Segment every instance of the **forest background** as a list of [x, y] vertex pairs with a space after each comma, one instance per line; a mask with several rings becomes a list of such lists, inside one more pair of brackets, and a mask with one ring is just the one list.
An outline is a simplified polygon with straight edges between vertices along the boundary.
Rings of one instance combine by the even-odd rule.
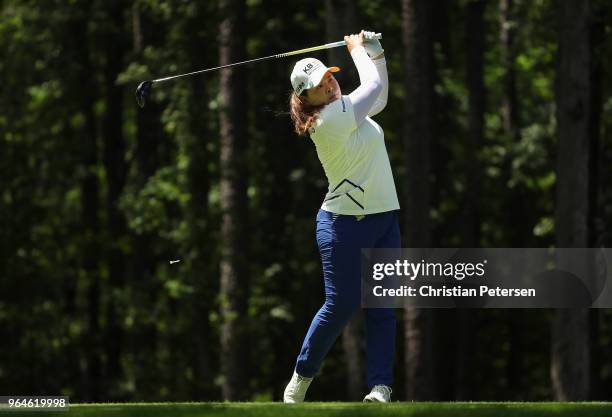
[[[371, 0], [281, 1], [273, 0], [167, 1], [7, 0], [0, 2], [0, 327], [0, 393], [69, 395], [73, 401], [279, 400], [311, 318], [323, 301], [323, 282], [315, 235], [315, 216], [328, 186], [311, 139], [296, 137], [288, 114], [289, 74], [298, 57], [274, 60], [156, 85], [145, 109], [137, 107], [133, 92], [140, 81], [336, 41], [364, 29], [382, 32], [390, 82], [388, 107], [375, 118], [383, 128], [400, 200], [403, 247], [610, 247], [612, 214], [612, 139], [611, 4], [604, 0]], [[520, 309], [444, 310], [397, 310], [399, 320], [394, 395], [399, 400], [612, 400], [612, 315], [609, 310]], [[360, 400], [364, 394], [363, 321], [357, 314], [335, 344], [308, 396], [313, 400]], [[312, 55], [343, 69], [337, 75], [344, 94], [356, 87], [359, 79], [345, 47]]]

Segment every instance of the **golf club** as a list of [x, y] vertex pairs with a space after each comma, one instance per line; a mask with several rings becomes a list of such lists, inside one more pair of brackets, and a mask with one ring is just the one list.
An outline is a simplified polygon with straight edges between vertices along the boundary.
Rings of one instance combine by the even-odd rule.
[[[346, 45], [345, 40], [298, 50], [268, 56], [249, 60], [220, 66], [177, 75], [160, 78], [154, 80], [144, 81], [139, 84], [136, 90], [136, 98], [138, 105], [142, 108], [145, 104], [153, 84], [179, 78], [203, 73], [236, 66], [277, 58], [281, 58], [301, 54], [338, 47]], [[382, 39], [382, 33], [377, 33], [372, 37], [375, 39]], [[371, 38], [366, 38], [366, 40]]]

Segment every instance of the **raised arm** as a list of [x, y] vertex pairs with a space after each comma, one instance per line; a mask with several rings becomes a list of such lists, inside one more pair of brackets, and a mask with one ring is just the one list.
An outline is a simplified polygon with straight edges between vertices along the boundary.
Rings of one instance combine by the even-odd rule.
[[369, 111], [368, 114], [370, 117], [375, 115], [382, 111], [386, 106], [388, 98], [388, 76], [385, 57], [383, 56], [377, 59], [372, 59], [375, 65], [380, 79], [382, 87], [381, 91], [374, 104]]
[[371, 31], [364, 31], [364, 47], [368, 55], [373, 61], [376, 66], [382, 86], [382, 90], [376, 101], [368, 113], [368, 116], [374, 116], [384, 109], [386, 105], [388, 96], [388, 77], [385, 58], [384, 54], [384, 50], [380, 41], [376, 36], [376, 33]]
[[367, 54], [363, 44], [363, 31], [358, 35], [345, 36], [347, 46], [358, 72], [360, 80], [360, 86], [351, 93], [348, 96], [352, 103], [357, 126], [363, 121], [376, 102], [382, 91], [382, 84], [380, 76], [376, 66]]

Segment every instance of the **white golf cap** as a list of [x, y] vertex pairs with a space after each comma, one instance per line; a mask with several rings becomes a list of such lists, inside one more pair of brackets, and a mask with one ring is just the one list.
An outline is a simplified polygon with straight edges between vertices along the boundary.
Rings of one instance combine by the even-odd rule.
[[296, 94], [299, 95], [305, 90], [317, 86], [321, 81], [327, 72], [336, 72], [340, 71], [340, 67], [326, 67], [320, 60], [313, 58], [306, 58], [297, 62], [294, 67], [291, 76], [291, 83]]

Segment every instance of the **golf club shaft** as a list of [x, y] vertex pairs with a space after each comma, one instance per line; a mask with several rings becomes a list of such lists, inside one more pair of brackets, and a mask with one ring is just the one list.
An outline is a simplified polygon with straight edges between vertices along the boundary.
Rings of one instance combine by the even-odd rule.
[[[280, 58], [297, 55], [322, 50], [329, 49], [346, 45], [346, 41], [340, 41], [336, 42], [330, 43], [313, 47], [277, 54], [245, 61], [229, 64], [192, 72], [152, 80], [153, 83], [157, 82], [161, 82], [182, 77], [203, 73], [236, 66], [247, 64], [270, 59]], [[381, 39], [382, 35], [379, 33], [375, 34], [375, 39]]]

